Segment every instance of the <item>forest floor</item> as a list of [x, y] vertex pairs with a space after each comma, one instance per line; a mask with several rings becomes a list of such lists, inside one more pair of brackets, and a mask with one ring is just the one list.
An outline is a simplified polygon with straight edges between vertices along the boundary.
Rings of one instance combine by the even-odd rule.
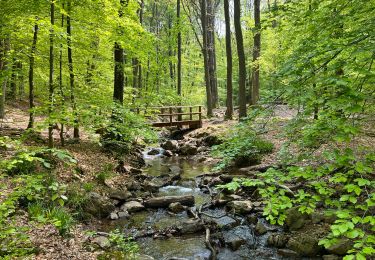
[[[93, 250], [92, 241], [91, 231], [96, 231], [102, 220], [86, 221], [75, 224], [71, 229], [68, 237], [62, 237], [55, 226], [51, 224], [42, 224], [30, 219], [27, 212], [23, 209], [17, 209], [15, 221], [19, 227], [28, 227], [28, 233], [32, 245], [38, 249], [37, 253], [32, 259], [96, 259], [104, 250]], [[59, 164], [55, 171], [58, 181], [71, 186], [81, 186], [85, 184], [93, 184], [89, 191], [104, 192], [98, 179], [98, 174], [110, 171], [114, 172], [119, 163], [110, 153], [103, 151], [96, 138], [89, 134], [83, 133], [79, 144], [72, 144], [68, 142], [64, 148], [79, 162], [73, 167]], [[264, 129], [262, 137], [274, 144], [273, 152], [264, 156], [258, 167], [278, 165], [280, 150], [287, 139], [282, 134], [287, 122], [296, 115], [296, 111], [280, 104], [271, 115], [256, 122], [257, 126]], [[0, 122], [0, 136], [18, 136], [27, 128], [28, 117], [26, 104], [21, 103], [16, 105], [7, 107], [7, 119]], [[214, 118], [204, 120], [203, 127], [186, 134], [187, 139], [210, 133], [223, 134], [233, 127], [238, 121], [234, 120], [228, 121], [223, 120], [225, 109], [216, 109]], [[0, 196], [0, 203], [4, 200], [14, 187], [9, 177], [2, 177], [3, 184]], [[375, 136], [362, 135], [353, 142], [352, 146], [364, 145], [370, 147], [375, 143]], [[324, 147], [313, 152], [311, 160], [301, 162], [305, 164], [316, 163], [323, 159], [321, 153]], [[205, 161], [210, 164], [216, 163], [207, 152]], [[56, 129], [54, 132], [57, 148], [62, 148], [58, 142], [59, 134]], [[126, 182], [127, 175], [117, 174], [117, 177]], [[0, 152], [1, 157], [5, 158], [10, 155], [5, 152]], [[43, 141], [38, 144], [33, 143], [34, 146], [43, 146], [47, 143]], [[46, 140], [47, 133], [43, 130], [42, 137]], [[67, 139], [73, 134], [68, 128]], [[124, 164], [134, 165], [132, 161], [128, 161]]]

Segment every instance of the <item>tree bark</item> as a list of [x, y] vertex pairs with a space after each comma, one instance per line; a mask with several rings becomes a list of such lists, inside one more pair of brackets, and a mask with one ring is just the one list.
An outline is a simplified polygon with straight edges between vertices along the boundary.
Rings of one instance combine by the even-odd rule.
[[239, 89], [238, 93], [239, 97], [239, 119], [243, 118], [247, 116], [246, 105], [246, 70], [245, 55], [244, 51], [242, 31], [241, 24], [241, 5], [240, 0], [236, 0], [234, 3], [234, 23], [236, 35], [237, 45], [238, 58], [239, 66]]
[[28, 128], [29, 129], [34, 127], [34, 110], [33, 112], [34, 106], [34, 72], [35, 56], [36, 48], [38, 37], [38, 32], [39, 28], [37, 23], [38, 19], [39, 18], [36, 18], [36, 22], [34, 26], [33, 40], [31, 50], [29, 61], [29, 109], [30, 107], [29, 116], [29, 121], [27, 129]]
[[178, 27], [179, 29], [177, 39], [177, 60], [178, 58], [177, 67], [177, 93], [180, 97], [182, 93], [182, 89], [181, 68], [182, 64], [181, 57], [182, 59], [181, 42], [182, 42], [181, 35], [181, 29], [180, 27], [181, 23], [180, 19], [181, 19], [180, 13], [181, 9], [181, 0], [177, 0], [177, 11]]
[[8, 78], [6, 74], [7, 74], [8, 67], [7, 56], [10, 49], [10, 39], [8, 35], [6, 35], [4, 39], [3, 41], [2, 39], [2, 48], [1, 53], [2, 51], [1, 60], [1, 71], [4, 76], [3, 78], [4, 78], [1, 86], [0, 105], [0, 119], [4, 119], [5, 117], [5, 109], [6, 95], [6, 91]]
[[17, 87], [16, 83], [17, 75], [17, 66], [18, 60], [17, 62], [16, 58], [13, 58], [11, 76], [10, 85], [9, 94], [8, 96], [9, 100], [15, 101], [16, 100], [17, 92]]
[[255, 26], [254, 31], [255, 29], [254, 38], [253, 56], [252, 85], [252, 94], [251, 96], [252, 100], [251, 104], [254, 105], [258, 102], [259, 98], [260, 80], [260, 68], [259, 61], [261, 45], [261, 32], [260, 11], [260, 0], [254, 0], [254, 12]]
[[68, 59], [70, 90], [70, 97], [72, 106], [72, 110], [74, 118], [74, 125], [73, 138], [77, 140], [79, 140], [80, 136], [79, 135], [79, 122], [77, 108], [75, 94], [75, 77], [73, 65], [72, 48], [72, 42], [71, 21], [71, 0], [68, 0], [67, 7], [68, 11], [67, 22], [67, 35], [68, 55]]
[[232, 68], [233, 64], [232, 59], [231, 35], [230, 21], [229, 6], [229, 0], [224, 0], [225, 25], [226, 29], [226, 48], [227, 70], [227, 96], [226, 103], [227, 107], [226, 111], [225, 116], [228, 119], [232, 119], [233, 115], [233, 96], [232, 75]]
[[207, 116], [210, 117], [213, 115], [212, 106], [212, 99], [211, 88], [208, 63], [207, 39], [207, 20], [206, 5], [206, 1], [204, 0], [200, 0], [201, 12], [201, 17], [202, 30], [203, 38], [202, 51], [204, 59], [205, 80], [206, 84], [207, 107]]
[[[50, 16], [51, 22], [50, 37], [49, 59], [49, 106], [48, 113], [50, 117], [53, 111], [53, 105], [54, 83], [54, 30], [53, 28], [54, 24], [55, 4], [55, 0], [51, 0], [50, 5]], [[48, 145], [51, 149], [53, 146], [53, 124], [49, 122], [48, 133]]]

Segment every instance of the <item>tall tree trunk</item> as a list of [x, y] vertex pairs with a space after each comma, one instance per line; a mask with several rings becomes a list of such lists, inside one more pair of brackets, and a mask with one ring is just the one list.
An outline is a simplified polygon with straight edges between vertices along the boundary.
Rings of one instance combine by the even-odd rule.
[[200, 0], [201, 10], [201, 20], [202, 28], [203, 40], [202, 51], [204, 59], [205, 80], [206, 84], [207, 107], [207, 116], [210, 117], [213, 115], [212, 106], [212, 99], [211, 88], [208, 63], [208, 59], [207, 40], [207, 18], [206, 5], [206, 1], [204, 0]]
[[241, 5], [240, 0], [236, 0], [238, 1], [234, 1], [234, 23], [236, 35], [237, 45], [238, 58], [239, 66], [239, 89], [238, 93], [239, 97], [239, 119], [243, 118], [247, 116], [246, 105], [246, 70], [245, 55], [244, 51], [242, 31], [241, 24]]
[[254, 40], [253, 55], [252, 86], [252, 105], [254, 105], [258, 102], [259, 98], [260, 80], [259, 76], [260, 74], [260, 68], [259, 61], [261, 45], [261, 32], [260, 11], [260, 0], [254, 0], [254, 11], [255, 27]]
[[226, 111], [225, 116], [228, 119], [232, 119], [233, 115], [233, 102], [232, 71], [232, 57], [231, 36], [230, 20], [229, 7], [229, 0], [224, 0], [225, 25], [226, 29], [226, 48], [227, 70], [227, 98], [226, 103], [227, 107]]
[[23, 65], [21, 61], [19, 61], [17, 65], [18, 70], [19, 74], [19, 98], [21, 101], [24, 96], [25, 91], [24, 84], [24, 78]]
[[[113, 100], [118, 103], [122, 105], [123, 104], [124, 88], [125, 77], [124, 76], [124, 50], [120, 44], [116, 42], [115, 41], [114, 50], [114, 64], [115, 62], [114, 71], [114, 85]], [[125, 4], [125, 0], [120, 0], [121, 8]], [[123, 11], [121, 9], [119, 12], [120, 19], [123, 15]]]
[[139, 91], [138, 88], [138, 70], [139, 66], [138, 59], [136, 58], [132, 58], [133, 77], [132, 81], [133, 93], [133, 99], [132, 101], [134, 104], [136, 96], [138, 96]]
[[[139, 92], [141, 91], [143, 82], [142, 81], [142, 64], [139, 60], [138, 62], [138, 86]], [[140, 24], [142, 27], [143, 21], [143, 12], [144, 4], [144, 0], [141, 0], [140, 4], [139, 17]]]
[[[53, 105], [54, 83], [54, 30], [53, 28], [54, 24], [55, 4], [55, 0], [51, 0], [50, 5], [50, 17], [51, 21], [50, 38], [49, 62], [49, 106], [48, 113], [50, 117], [53, 111]], [[48, 144], [51, 149], [53, 146], [53, 124], [49, 122], [48, 133]]]
[[79, 140], [80, 136], [79, 135], [79, 122], [77, 108], [75, 94], [75, 76], [73, 66], [72, 48], [72, 44], [71, 19], [71, 0], [68, 0], [67, 7], [68, 11], [67, 22], [67, 34], [68, 56], [68, 61], [70, 84], [70, 97], [72, 105], [72, 109], [74, 118], [74, 123], [73, 138], [77, 140]]
[[31, 50], [29, 61], [29, 109], [30, 107], [28, 128], [29, 129], [34, 127], [34, 110], [33, 112], [34, 106], [34, 72], [35, 56], [36, 48], [38, 37], [38, 32], [39, 28], [37, 22], [38, 22], [38, 18], [36, 18], [36, 22], [34, 26], [33, 40]]
[[178, 62], [177, 63], [177, 93], [180, 97], [182, 93], [182, 83], [181, 72], [182, 60], [181, 62], [182, 55], [181, 46], [182, 42], [181, 31], [180, 24], [181, 26], [181, 20], [180, 22], [181, 17], [180, 13], [181, 9], [181, 0], [177, 0], [177, 13], [178, 27], [179, 29], [177, 39], [177, 58]]
[[173, 62], [172, 60], [174, 56], [173, 57], [172, 43], [171, 45], [172, 32], [171, 34], [172, 28], [172, 14], [168, 15], [168, 47], [169, 65], [169, 72], [170, 76], [171, 86], [172, 90], [175, 86], [174, 76], [173, 67]]
[[206, 4], [207, 25], [206, 23], [207, 29], [207, 42], [208, 62], [210, 82], [212, 101], [212, 107], [215, 108], [218, 106], [218, 93], [217, 86], [216, 63], [215, 40], [215, 10], [213, 0], [207, 0], [206, 2], [207, 6]]
[[[61, 104], [64, 108], [65, 104], [65, 97], [63, 89], [63, 45], [61, 42], [60, 47], [59, 67], [59, 85], [61, 96]], [[64, 120], [62, 120], [60, 130], [60, 138], [61, 146], [63, 147], [65, 146], [64, 129]], [[61, 15], [61, 28], [63, 29], [64, 27], [64, 23], [65, 17], [63, 12]], [[62, 5], [62, 9], [66, 8], [65, 7], [64, 2]]]
[[17, 66], [18, 60], [17, 62], [16, 58], [13, 58], [12, 66], [12, 70], [10, 84], [9, 94], [8, 96], [9, 100], [15, 101], [17, 94], [17, 87], [16, 83], [17, 77]]
[[10, 39], [8, 35], [6, 35], [3, 41], [2, 46], [2, 57], [1, 61], [2, 65], [2, 74], [4, 75], [3, 80], [1, 87], [2, 88], [0, 98], [0, 119], [4, 119], [5, 117], [5, 107], [6, 93], [7, 83], [8, 75], [7, 77], [8, 64], [7, 57], [10, 50]]

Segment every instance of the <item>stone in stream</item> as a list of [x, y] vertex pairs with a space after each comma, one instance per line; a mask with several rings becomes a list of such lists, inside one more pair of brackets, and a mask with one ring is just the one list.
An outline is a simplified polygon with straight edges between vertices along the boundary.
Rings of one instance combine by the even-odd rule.
[[108, 217], [109, 214], [115, 210], [115, 206], [114, 204], [108, 197], [102, 196], [99, 194], [94, 192], [90, 192], [87, 196], [88, 198], [85, 203], [84, 206], [84, 210], [90, 214], [91, 214], [96, 217], [102, 218], [104, 217]]
[[301, 256], [314, 256], [319, 255], [322, 251], [323, 250], [322, 246], [318, 246], [319, 239], [314, 237], [307, 234], [301, 234], [295, 237], [291, 237], [286, 245], [288, 249], [290, 249], [296, 252]]
[[269, 246], [273, 246], [277, 248], [280, 248], [285, 247], [289, 239], [289, 237], [287, 235], [283, 234], [272, 234], [268, 237], [267, 241], [267, 245]]
[[175, 203], [171, 203], [168, 208], [171, 212], [175, 213], [179, 213], [185, 210], [185, 207], [179, 202], [173, 202]]
[[173, 156], [173, 152], [169, 150], [164, 150], [163, 155], [167, 157], [172, 157]]
[[262, 235], [266, 233], [267, 233], [268, 229], [267, 228], [262, 222], [258, 220], [258, 221], [255, 227], [255, 231], [257, 235]]
[[240, 246], [245, 244], [249, 247], [254, 247], [255, 243], [256, 243], [251, 231], [249, 227], [247, 226], [238, 226], [230, 230], [223, 233], [223, 237], [226, 245], [230, 247], [233, 250], [237, 250]]
[[145, 206], [149, 208], [167, 208], [171, 203], [178, 202], [185, 206], [194, 206], [195, 202], [195, 199], [193, 195], [186, 195], [182, 196], [167, 196], [151, 198], [145, 201]]
[[277, 253], [282, 256], [285, 257], [291, 258], [295, 259], [299, 257], [298, 253], [292, 250], [288, 249], [278, 249]]
[[161, 152], [156, 148], [153, 148], [146, 154], [151, 155], [157, 155]]
[[121, 211], [117, 213], [118, 217], [121, 218], [126, 218], [130, 216], [128, 212], [126, 211]]
[[193, 234], [204, 230], [205, 228], [204, 223], [198, 219], [190, 219], [185, 221], [178, 227], [179, 229], [181, 234]]
[[161, 145], [162, 148], [166, 150], [175, 151], [179, 149], [179, 146], [177, 141], [175, 140], [168, 140], [162, 144]]
[[181, 150], [181, 154], [186, 155], [194, 155], [198, 153], [198, 148], [193, 144], [189, 143], [185, 143], [180, 149]]
[[251, 201], [247, 200], [245, 201], [232, 201], [227, 204], [229, 208], [237, 213], [242, 214], [251, 212], [252, 208], [253, 208], [252, 205]]
[[122, 211], [126, 211], [130, 213], [141, 211], [145, 208], [140, 202], [136, 201], [129, 201], [122, 205], [121, 208]]
[[116, 212], [112, 212], [109, 217], [111, 220], [117, 220], [119, 217], [117, 213]]
[[339, 255], [346, 255], [347, 253], [347, 251], [351, 249], [353, 245], [353, 242], [348, 239], [344, 238], [340, 239], [333, 245], [328, 248], [327, 249], [328, 252], [332, 254]]
[[298, 209], [298, 207], [294, 207], [289, 209], [286, 211], [286, 216], [285, 223], [289, 230], [294, 231], [299, 229], [302, 228], [309, 219], [309, 215], [305, 213], [301, 213]]
[[217, 218], [212, 218], [212, 222], [214, 222], [220, 229], [225, 230], [235, 227], [238, 223], [237, 220], [234, 219], [228, 216], [223, 216], [225, 217]]
[[132, 193], [126, 190], [128, 189], [124, 188], [123, 190], [113, 189], [111, 189], [108, 196], [110, 197], [108, 198], [115, 199], [121, 201], [127, 200], [127, 199], [132, 197]]

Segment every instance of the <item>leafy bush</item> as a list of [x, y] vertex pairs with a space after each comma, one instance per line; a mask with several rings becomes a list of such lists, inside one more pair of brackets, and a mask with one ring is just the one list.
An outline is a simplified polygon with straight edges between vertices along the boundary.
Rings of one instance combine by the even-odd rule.
[[[357, 158], [349, 148], [342, 152], [336, 151], [325, 155], [331, 162], [315, 169], [311, 167], [291, 167], [285, 172], [273, 169], [259, 175], [259, 179], [235, 179], [230, 183], [218, 187], [235, 190], [241, 187], [256, 187], [260, 195], [267, 203], [263, 213], [271, 223], [282, 225], [286, 218], [285, 210], [297, 205], [300, 212], [311, 214], [318, 206], [322, 205], [327, 213], [335, 214], [337, 219], [331, 226], [331, 231], [326, 238], [319, 242], [327, 248], [338, 242], [342, 238], [348, 238], [354, 241], [353, 248], [347, 252], [345, 259], [364, 259], [374, 254], [375, 237], [373, 233], [375, 229], [375, 190], [374, 192], [375, 182], [373, 174], [375, 167], [375, 154], [368, 154], [363, 158]], [[286, 183], [295, 183], [300, 181], [307, 182], [307, 189], [301, 189], [293, 193], [287, 188]]]
[[246, 164], [254, 164], [260, 161], [262, 155], [271, 152], [273, 149], [273, 144], [257, 136], [255, 131], [251, 129], [249, 125], [245, 123], [241, 123], [228, 133], [228, 136], [225, 141], [221, 144], [213, 147], [213, 155], [222, 159], [222, 161], [217, 165], [216, 169], [219, 170], [235, 165], [236, 166], [246, 166]]

